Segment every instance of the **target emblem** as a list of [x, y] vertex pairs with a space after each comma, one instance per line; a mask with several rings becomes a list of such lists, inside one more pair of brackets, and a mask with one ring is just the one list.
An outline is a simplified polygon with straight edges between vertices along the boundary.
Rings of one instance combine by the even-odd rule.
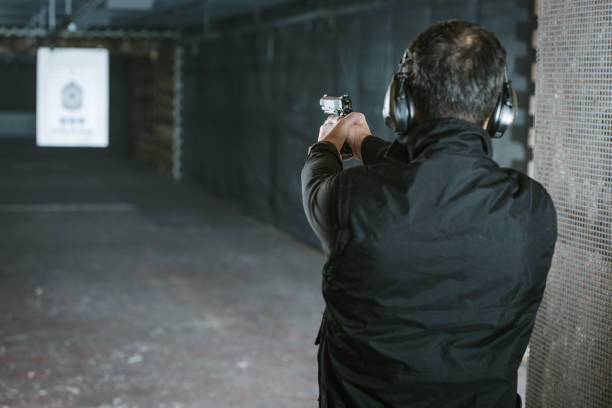
[[80, 86], [74, 82], [69, 82], [62, 90], [62, 101], [63, 107], [69, 110], [76, 110], [81, 109], [83, 100], [82, 90]]

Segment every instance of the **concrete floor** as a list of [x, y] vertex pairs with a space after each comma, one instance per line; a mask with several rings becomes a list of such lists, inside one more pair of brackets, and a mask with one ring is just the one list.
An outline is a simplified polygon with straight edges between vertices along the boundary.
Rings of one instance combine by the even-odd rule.
[[97, 150], [36, 149], [28, 143], [0, 143], [0, 407], [94, 407], [98, 408], [209, 407], [316, 407], [317, 391], [314, 341], [323, 306], [320, 291], [320, 270], [324, 260], [319, 252], [270, 227], [253, 220], [226, 203], [201, 193], [197, 188], [171, 182], [131, 162]]

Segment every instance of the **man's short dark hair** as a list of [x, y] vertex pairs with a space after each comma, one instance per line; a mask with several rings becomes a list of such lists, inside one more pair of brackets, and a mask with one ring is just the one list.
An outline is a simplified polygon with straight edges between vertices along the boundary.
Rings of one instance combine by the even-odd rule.
[[492, 32], [481, 26], [460, 20], [449, 20], [434, 24], [419, 35], [409, 46], [408, 60], [405, 67], [409, 73], [409, 85], [417, 109], [424, 120], [443, 118], [458, 118], [478, 124], [483, 124], [494, 108], [502, 89], [506, 59], [506, 51]]

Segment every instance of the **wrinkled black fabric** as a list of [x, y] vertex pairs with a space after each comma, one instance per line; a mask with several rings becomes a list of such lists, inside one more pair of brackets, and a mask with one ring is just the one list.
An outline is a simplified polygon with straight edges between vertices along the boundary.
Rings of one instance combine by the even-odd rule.
[[309, 150], [308, 159], [308, 165], [302, 169], [302, 182], [303, 202], [308, 220], [318, 238], [321, 242], [324, 252], [329, 255], [336, 231], [338, 229], [336, 213], [334, 209], [337, 203], [338, 176], [343, 167], [336, 147], [330, 142], [315, 143]]
[[515, 407], [517, 371], [534, 324], [536, 312], [542, 297], [556, 239], [556, 216], [552, 200], [541, 184], [512, 169], [501, 169], [491, 158], [490, 137], [479, 127], [464, 121], [448, 119], [424, 123], [391, 144], [376, 138], [366, 138], [362, 151], [366, 165], [343, 169], [333, 145], [319, 142], [312, 147], [302, 173], [304, 206], [308, 220], [319, 237], [328, 258], [323, 270], [323, 293], [326, 306], [318, 338], [320, 407]]

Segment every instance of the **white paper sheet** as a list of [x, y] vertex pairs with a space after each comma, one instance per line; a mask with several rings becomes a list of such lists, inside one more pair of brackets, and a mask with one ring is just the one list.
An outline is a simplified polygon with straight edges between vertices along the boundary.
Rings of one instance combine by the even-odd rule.
[[37, 146], [108, 147], [108, 49], [56, 48], [52, 49], [43, 47], [38, 49], [37, 58]]

